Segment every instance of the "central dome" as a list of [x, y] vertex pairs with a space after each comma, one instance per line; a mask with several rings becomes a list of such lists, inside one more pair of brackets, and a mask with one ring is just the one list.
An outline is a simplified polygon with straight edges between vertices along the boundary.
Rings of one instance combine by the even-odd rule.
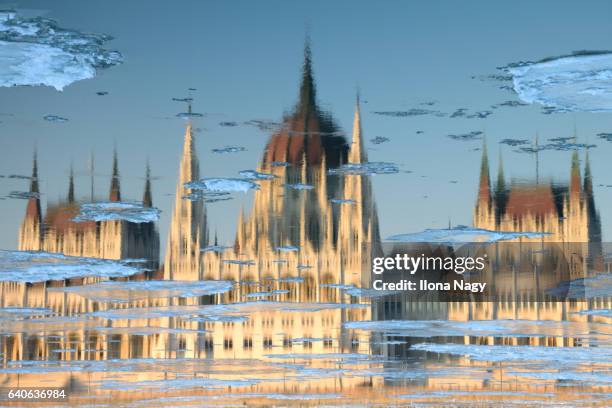
[[299, 164], [305, 159], [307, 165], [316, 165], [321, 163], [324, 156], [328, 167], [336, 167], [347, 161], [348, 145], [330, 114], [321, 110], [317, 105], [315, 84], [312, 72], [310, 44], [305, 45], [303, 71], [298, 102], [291, 113], [284, 116], [282, 126], [279, 131], [272, 135], [266, 147], [263, 160], [264, 164], [274, 162], [287, 162], [291, 164]]

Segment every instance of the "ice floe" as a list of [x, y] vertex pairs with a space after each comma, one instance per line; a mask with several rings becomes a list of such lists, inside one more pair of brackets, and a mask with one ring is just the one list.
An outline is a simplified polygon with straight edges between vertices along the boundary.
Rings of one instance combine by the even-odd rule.
[[222, 261], [224, 262], [222, 263], [229, 264], [241, 265], [250, 266], [255, 265], [255, 262], [252, 260], [242, 260], [230, 259], [226, 259]]
[[[608, 317], [612, 318], [612, 309], [593, 309], [589, 310], [584, 310], [577, 313], [579, 314], [591, 316], [597, 316]], [[0, 313], [2, 313], [2, 310], [0, 310]]]
[[249, 180], [236, 178], [206, 178], [198, 181], [194, 181], [184, 184], [185, 188], [199, 190], [205, 190], [215, 192], [246, 192], [252, 189], [260, 189], [259, 185]]
[[67, 118], [56, 115], [54, 115], [48, 114], [43, 117], [44, 120], [50, 122], [60, 123], [64, 123], [70, 121]]
[[362, 304], [324, 303], [305, 303], [277, 302], [261, 300], [240, 303], [209, 305], [166, 306], [131, 309], [111, 309], [89, 313], [86, 317], [94, 317], [112, 320], [151, 319], [169, 317], [174, 317], [197, 321], [245, 321], [250, 314], [261, 312], [302, 312], [306, 313], [334, 309], [343, 309], [364, 308], [369, 306]]
[[503, 144], [505, 144], [509, 146], [517, 146], [527, 144], [529, 143], [529, 140], [525, 139], [517, 139], [507, 138], [502, 140], [498, 143]]
[[606, 52], [580, 52], [570, 55], [546, 59], [538, 62], [532, 62], [513, 64], [503, 68], [512, 75], [514, 90], [523, 102], [531, 104], [539, 104], [549, 108], [548, 112], [612, 112], [612, 53]]
[[234, 282], [226, 281], [217, 281], [213, 280], [203, 281], [190, 281], [152, 280], [150, 281], [109, 281], [80, 286], [50, 288], [49, 291], [57, 291], [77, 294], [88, 299], [101, 302], [124, 302], [152, 298], [183, 298], [203, 296], [227, 292], [232, 288]]
[[314, 189], [314, 186], [309, 184], [299, 183], [295, 183], [293, 184], [284, 184], [285, 187], [294, 190], [310, 190]]
[[356, 204], [356, 201], [352, 199], [343, 199], [333, 198], [335, 199], [331, 199], [330, 201], [335, 204]]
[[371, 142], [372, 143], [377, 145], [380, 144], [388, 142], [390, 139], [386, 137], [378, 136], [370, 140]]
[[211, 150], [214, 153], [220, 154], [231, 153], [235, 153], [239, 152], [246, 151], [246, 148], [241, 146], [224, 146], [226, 147], [219, 148], [215, 148]]
[[80, 214], [72, 220], [76, 222], [93, 221], [114, 221], [118, 220], [127, 221], [133, 223], [147, 223], [159, 220], [160, 210], [154, 207], [146, 207], [140, 203], [136, 202], [99, 202], [95, 203], [85, 203], [80, 205]]
[[214, 245], [210, 245], [201, 249], [201, 252], [212, 252], [221, 253], [226, 251], [232, 248], [233, 247], [228, 246]]
[[612, 142], [612, 133], [599, 133], [598, 132], [597, 137], [607, 141], [610, 142]]
[[487, 243], [524, 238], [541, 238], [551, 234], [544, 232], [514, 232], [494, 231], [483, 229], [464, 226], [459, 226], [449, 229], [427, 229], [421, 232], [394, 235], [386, 239], [393, 241], [411, 243], [444, 243], [449, 244], [472, 243]]
[[290, 166], [290, 163], [286, 162], [278, 161], [273, 161], [272, 163], [271, 161], [271, 166], [278, 167], [286, 167]]
[[471, 132], [460, 134], [452, 134], [446, 135], [450, 138], [454, 140], [463, 141], [467, 141], [480, 140], [482, 137], [483, 132], [481, 131], [471, 131]]
[[238, 173], [243, 177], [247, 179], [254, 180], [269, 180], [278, 177], [273, 174], [270, 173], [260, 172], [253, 170], [243, 170]]
[[43, 282], [53, 280], [62, 280], [79, 277], [95, 276], [100, 277], [117, 277], [133, 275], [144, 270], [140, 265], [141, 261], [133, 260], [111, 260], [96, 258], [76, 257], [53, 253], [29, 251], [14, 251], [0, 250], [0, 281], [33, 282]]
[[299, 247], [290, 245], [284, 245], [286, 246], [281, 246], [275, 247], [275, 250], [281, 252], [295, 252], [299, 251]]
[[32, 198], [36, 199], [40, 198], [40, 193], [35, 192], [23, 191], [11, 191], [6, 197], [6, 198], [15, 199], [23, 199], [27, 200]]
[[234, 121], [221, 121], [223, 122], [219, 122], [219, 126], [226, 127], [234, 127], [238, 126], [238, 123]]
[[120, 64], [123, 59], [119, 52], [106, 50], [103, 45], [112, 39], [109, 35], [97, 34], [88, 34], [62, 28], [53, 20], [39, 17], [31, 18], [23, 18], [11, 11], [0, 11], [0, 62], [0, 87], [23, 86], [50, 86], [60, 91], [75, 81], [93, 78], [97, 70]]
[[410, 117], [419, 116], [432, 115], [440, 117], [446, 115], [442, 112], [428, 109], [416, 108], [412, 108], [404, 111], [374, 111], [371, 113], [378, 115], [396, 117]]
[[415, 350], [456, 355], [467, 356], [473, 360], [494, 362], [517, 361], [539, 361], [555, 363], [567, 363], [571, 364], [592, 363], [596, 362], [608, 364], [612, 363], [612, 348], [606, 347], [547, 347], [531, 346], [485, 345], [444, 344], [426, 343], [420, 343], [411, 346], [411, 349]]
[[328, 170], [328, 175], [364, 175], [387, 174], [394, 174], [399, 173], [399, 166], [393, 163], [387, 162], [366, 162], [364, 163], [351, 163], [345, 164], [337, 168]]
[[278, 129], [281, 125], [280, 123], [269, 120], [261, 119], [252, 119], [254, 120], [249, 120], [242, 123], [249, 126], [253, 126], [264, 132], [271, 131]]
[[612, 329], [605, 325], [568, 321], [522, 320], [476, 320], [462, 321], [440, 320], [382, 320], [378, 321], [357, 321], [345, 323], [343, 327], [350, 329], [379, 332], [389, 335], [407, 337], [465, 336], [538, 337], [554, 336], [573, 337], [589, 337], [594, 330], [598, 330], [603, 335], [612, 335]]
[[225, 201], [233, 199], [230, 192], [219, 192], [204, 190], [194, 190], [187, 194], [181, 198], [186, 199], [192, 201], [201, 201], [207, 203], [212, 203], [221, 201]]

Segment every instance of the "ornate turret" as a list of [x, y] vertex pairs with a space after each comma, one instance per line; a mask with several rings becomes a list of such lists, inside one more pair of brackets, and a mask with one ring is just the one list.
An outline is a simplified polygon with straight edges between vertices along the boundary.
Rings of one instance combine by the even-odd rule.
[[75, 201], [74, 179], [74, 173], [72, 164], [70, 168], [69, 182], [69, 186], [68, 190], [67, 199], [68, 203], [74, 203]]
[[164, 274], [166, 278], [192, 280], [201, 279], [202, 267], [200, 260], [200, 250], [208, 243], [207, 234], [205, 210], [203, 202], [199, 200], [193, 201], [185, 197], [192, 191], [184, 186], [188, 182], [195, 181], [200, 178], [199, 167], [191, 121], [188, 120], [184, 137], [184, 142], [179, 171], [179, 177], [177, 182], [175, 200], [169, 232], [164, 267]]
[[352, 142], [350, 148], [348, 161], [351, 163], [360, 163], [367, 162], [367, 157], [363, 143], [362, 136], [361, 122], [360, 115], [360, 100], [359, 93], [357, 93], [356, 100], [356, 105], [354, 114]]
[[152, 207], [152, 194], [151, 189], [150, 170], [150, 166], [148, 160], [146, 166], [145, 185], [143, 197], [143, 206], [148, 207]]
[[265, 150], [263, 162], [267, 163], [284, 161], [298, 165], [304, 156], [307, 164], [318, 165], [324, 152], [329, 167], [336, 167], [341, 163], [346, 161], [348, 147], [343, 136], [339, 135], [339, 129], [329, 114], [321, 110], [317, 104], [315, 83], [312, 71], [312, 60], [310, 42], [306, 41], [304, 52], [304, 60], [298, 101], [292, 113], [285, 116], [280, 130], [272, 136]]
[[32, 174], [30, 184], [30, 196], [27, 204], [25, 217], [21, 225], [19, 235], [19, 250], [41, 250], [41, 245], [43, 232], [42, 229], [42, 215], [39, 195], [40, 193], [39, 189], [38, 172], [37, 153], [35, 149], [33, 156]]
[[111, 183], [110, 189], [109, 200], [114, 202], [121, 201], [120, 184], [118, 165], [118, 161], [117, 152], [115, 148], [113, 155], [113, 165]]

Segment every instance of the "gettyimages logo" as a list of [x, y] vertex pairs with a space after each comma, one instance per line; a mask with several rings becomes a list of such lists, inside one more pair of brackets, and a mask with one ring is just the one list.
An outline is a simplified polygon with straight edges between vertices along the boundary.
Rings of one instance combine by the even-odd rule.
[[412, 275], [420, 270], [433, 271], [444, 271], [448, 272], [452, 271], [461, 275], [467, 272], [485, 270], [487, 254], [477, 257], [454, 257], [426, 256], [422, 254], [419, 256], [413, 256], [406, 254], [397, 254], [392, 257], [379, 257], [373, 258], [372, 267], [372, 273], [379, 275], [387, 271], [399, 271], [408, 272]]

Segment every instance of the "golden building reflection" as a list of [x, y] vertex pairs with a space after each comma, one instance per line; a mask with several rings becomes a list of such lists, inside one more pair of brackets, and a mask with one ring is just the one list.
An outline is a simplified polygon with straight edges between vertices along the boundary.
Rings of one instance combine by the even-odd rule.
[[[1, 382], [6, 386], [57, 386], [100, 397], [112, 392], [114, 403], [168, 395], [225, 395], [229, 393], [339, 393], [349, 399], [349, 404], [372, 402], [390, 404], [396, 394], [426, 390], [555, 392], [560, 400], [574, 400], [576, 392], [610, 392], [609, 385], [561, 386], [558, 380], [531, 381], [503, 365], [412, 351], [410, 345], [425, 341], [472, 345], [512, 345], [594, 347], [611, 332], [591, 325], [609, 322], [609, 318], [577, 313], [584, 310], [611, 308], [610, 297], [561, 301], [529, 295], [537, 271], [557, 265], [556, 258], [564, 258], [567, 278], [585, 277], [609, 267], [602, 251], [600, 220], [595, 205], [588, 155], [581, 180], [577, 151], [572, 154], [568, 184], [511, 182], [507, 185], [501, 167], [495, 189], [491, 185], [487, 152], [484, 148], [473, 226], [498, 231], [544, 231], [552, 234], [540, 240], [521, 239], [526, 244], [539, 244], [555, 250], [532, 255], [526, 262], [521, 252], [490, 253], [519, 269], [501, 270], [495, 287], [503, 296], [489, 302], [442, 302], [437, 299], [410, 299], [401, 294], [372, 299], [347, 293], [347, 287], [369, 288], [371, 258], [383, 255], [378, 216], [370, 178], [362, 175], [341, 175], [328, 173], [346, 163], [367, 163], [358, 97], [355, 106], [352, 139], [349, 144], [330, 114], [318, 107], [309, 44], [306, 48], [298, 103], [269, 140], [256, 171], [275, 175], [272, 179], [260, 181], [250, 212], [240, 211], [234, 244], [225, 251], [205, 250], [212, 244], [204, 201], [188, 198], [193, 191], [184, 185], [201, 177], [191, 120], [187, 122], [164, 261], [159, 267], [159, 239], [155, 223], [136, 224], [125, 221], [73, 222], [80, 206], [74, 196], [74, 177], [70, 176], [67, 200], [41, 211], [36, 155], [26, 214], [19, 232], [19, 249], [112, 259], [149, 258], [154, 273], [132, 278], [188, 281], [227, 280], [237, 282], [231, 291], [207, 296], [157, 297], [151, 294], [128, 301], [96, 300], [68, 290], [74, 286], [95, 283], [98, 278], [38, 283], [0, 282], [0, 307], [44, 308], [27, 319], [0, 319]], [[458, 335], [427, 338], [348, 329], [347, 322], [390, 320], [478, 321], [483, 320], [570, 322], [582, 328], [589, 336], [543, 329], [541, 334]], [[118, 161], [115, 153], [108, 201], [121, 201]], [[216, 381], [215, 386], [177, 389], [170, 385], [188, 379]], [[142, 204], [153, 206], [148, 169]], [[49, 361], [50, 369], [16, 370], [34, 362]], [[353, 357], [349, 363], [323, 357], [338, 353]], [[198, 314], [204, 307], [223, 312], [212, 316]], [[425, 373], [413, 378], [396, 374], [410, 371]], [[483, 371], [486, 375], [469, 375], [468, 370]], [[516, 270], [530, 273], [516, 278]], [[254, 397], [248, 402], [266, 404]]]

